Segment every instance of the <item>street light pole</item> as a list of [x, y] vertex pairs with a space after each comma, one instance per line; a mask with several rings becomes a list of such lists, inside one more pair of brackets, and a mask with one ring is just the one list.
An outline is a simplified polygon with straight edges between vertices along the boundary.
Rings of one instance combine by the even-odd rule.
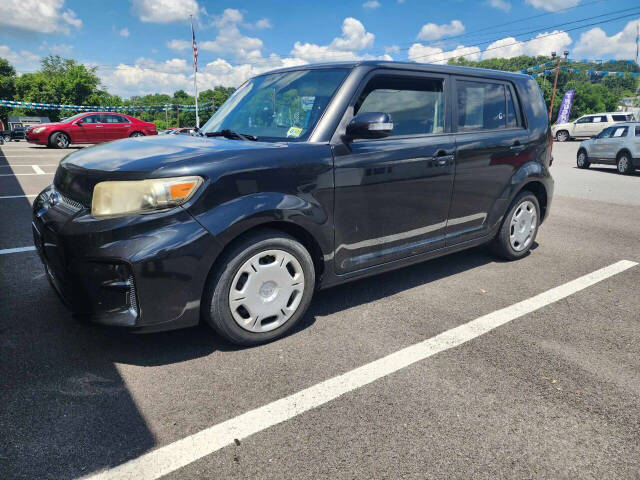
[[[558, 57], [554, 82], [552, 93], [551, 101], [549, 109], [549, 122], [552, 118], [553, 109], [555, 98], [556, 91], [559, 72], [560, 68], [560, 64], [563, 58], [559, 56]], [[563, 53], [565, 60], [568, 56], [569, 52], [565, 50]], [[552, 52], [552, 58], [556, 58], [556, 52]]]

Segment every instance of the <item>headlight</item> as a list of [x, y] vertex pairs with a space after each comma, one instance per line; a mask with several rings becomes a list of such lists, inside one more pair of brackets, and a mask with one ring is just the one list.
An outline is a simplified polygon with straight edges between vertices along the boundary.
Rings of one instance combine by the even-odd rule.
[[203, 182], [202, 177], [190, 176], [186, 177], [163, 178], [138, 181], [107, 181], [98, 183], [94, 189], [92, 203], [92, 216], [99, 217], [141, 213], [170, 208], [185, 203], [195, 193]]
[[46, 129], [44, 128], [46, 127], [38, 127], [34, 129], [33, 129], [32, 133], [36, 134], [41, 132]]

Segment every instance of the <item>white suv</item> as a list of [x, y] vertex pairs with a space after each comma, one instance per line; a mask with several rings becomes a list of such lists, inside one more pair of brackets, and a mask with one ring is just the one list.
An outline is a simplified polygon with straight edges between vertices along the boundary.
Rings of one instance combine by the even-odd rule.
[[575, 138], [590, 138], [597, 135], [604, 129], [613, 125], [618, 122], [625, 122], [634, 121], [633, 114], [622, 112], [616, 112], [614, 113], [605, 113], [585, 115], [572, 122], [553, 125], [551, 129], [554, 137], [557, 141], [563, 142]]

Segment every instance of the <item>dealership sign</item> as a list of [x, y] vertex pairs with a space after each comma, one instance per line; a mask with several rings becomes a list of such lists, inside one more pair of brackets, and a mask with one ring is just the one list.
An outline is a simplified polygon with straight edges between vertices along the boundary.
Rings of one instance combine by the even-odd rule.
[[570, 113], [572, 105], [573, 98], [575, 94], [575, 90], [568, 90], [564, 95], [562, 100], [558, 114], [557, 120], [556, 124], [566, 123], [569, 121]]

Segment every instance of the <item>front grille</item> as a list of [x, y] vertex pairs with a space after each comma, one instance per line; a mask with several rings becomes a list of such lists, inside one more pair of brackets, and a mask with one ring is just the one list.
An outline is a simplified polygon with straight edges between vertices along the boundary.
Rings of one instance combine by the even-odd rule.
[[136, 291], [133, 275], [130, 275], [128, 279], [129, 287], [129, 305], [131, 309], [137, 316], [138, 312], [138, 307]]
[[86, 208], [81, 203], [74, 200], [59, 192], [57, 193], [60, 195], [61, 203], [62, 204], [68, 207], [77, 211]]

